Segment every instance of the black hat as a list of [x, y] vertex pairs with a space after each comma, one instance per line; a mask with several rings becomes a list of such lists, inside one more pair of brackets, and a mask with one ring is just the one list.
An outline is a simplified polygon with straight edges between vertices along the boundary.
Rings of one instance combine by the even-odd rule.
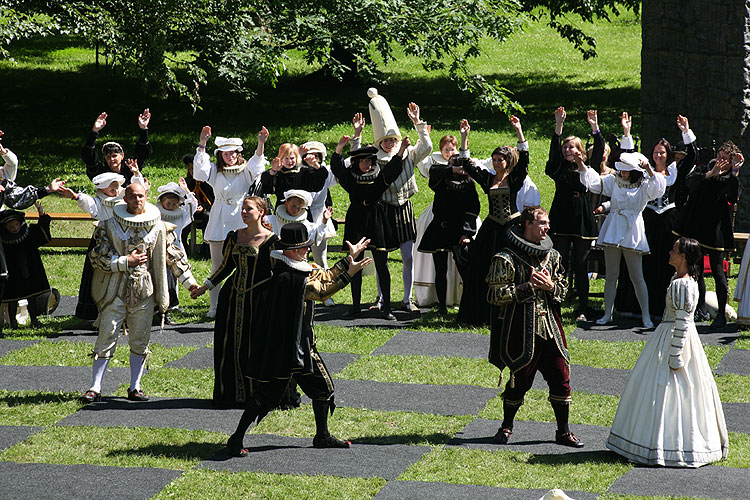
[[0, 225], [5, 224], [14, 220], [18, 220], [24, 223], [25, 217], [25, 213], [17, 210], [8, 209], [6, 210], [0, 211]]
[[286, 224], [281, 228], [280, 235], [280, 241], [276, 244], [280, 249], [285, 250], [297, 249], [310, 246], [312, 245], [312, 241], [309, 237], [307, 228], [303, 223], [296, 222]]
[[366, 146], [350, 152], [349, 157], [353, 165], [361, 159], [372, 159], [374, 162], [377, 158], [377, 154], [378, 150], [375, 146]]

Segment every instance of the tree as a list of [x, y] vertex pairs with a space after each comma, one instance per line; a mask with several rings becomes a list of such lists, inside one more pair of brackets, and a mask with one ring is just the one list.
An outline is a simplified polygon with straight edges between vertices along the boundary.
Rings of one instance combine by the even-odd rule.
[[[532, 19], [543, 18], [587, 58], [595, 56], [595, 39], [573, 25], [569, 18], [592, 22], [598, 19], [609, 19], [609, 10], [617, 14], [618, 7], [638, 11], [640, 2], [633, 0], [199, 0], [90, 0], [86, 2], [63, 0], [4, 0], [8, 5], [8, 28], [17, 35], [22, 31], [21, 24], [41, 16], [48, 20], [47, 29], [38, 29], [33, 36], [56, 32], [79, 33], [97, 46], [128, 75], [141, 79], [145, 86], [164, 97], [175, 94], [187, 98], [194, 107], [199, 107], [201, 87], [211, 80], [223, 79], [236, 91], [250, 97], [259, 85], [274, 86], [285, 70], [290, 50], [300, 51], [307, 62], [322, 65], [324, 74], [340, 80], [355, 77], [377, 81], [381, 79], [376, 59], [388, 65], [399, 49], [420, 59], [427, 71], [444, 72], [462, 90], [473, 97], [476, 106], [509, 112], [520, 107], [511, 99], [509, 90], [471, 71], [468, 63], [481, 54], [480, 43], [487, 37], [501, 42]], [[5, 37], [6, 46], [15, 37]]]

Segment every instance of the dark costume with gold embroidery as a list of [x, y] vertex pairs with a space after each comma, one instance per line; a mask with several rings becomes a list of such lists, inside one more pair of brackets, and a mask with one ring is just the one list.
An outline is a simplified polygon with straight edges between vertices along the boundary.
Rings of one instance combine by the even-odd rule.
[[243, 407], [248, 400], [250, 388], [247, 373], [253, 345], [252, 338], [258, 323], [257, 313], [260, 307], [271, 306], [267, 301], [260, 302], [271, 278], [271, 265], [270, 253], [279, 238], [272, 233], [259, 247], [237, 244], [237, 232], [231, 231], [224, 242], [222, 264], [208, 280], [215, 286], [226, 278], [226, 282], [220, 292], [214, 331], [214, 359], [215, 377], [213, 397], [214, 404], [221, 406], [232, 406]]
[[[517, 408], [522, 404], [525, 393], [531, 388], [536, 370], [541, 371], [550, 388], [549, 398], [553, 406], [566, 405], [571, 401], [569, 381], [569, 356], [560, 316], [560, 306], [567, 288], [564, 271], [560, 263], [560, 256], [548, 238], [536, 245], [522, 238], [518, 228], [508, 229], [508, 246], [494, 257], [487, 277], [488, 291], [487, 300], [492, 306], [489, 361], [502, 370], [506, 365], [512, 373], [504, 391], [504, 405]], [[532, 265], [537, 272], [547, 269], [554, 285], [554, 291], [534, 290], [530, 282]]]
[[489, 213], [482, 223], [475, 240], [469, 246], [469, 264], [464, 276], [464, 286], [457, 320], [462, 323], [477, 325], [486, 325], [490, 319], [490, 309], [486, 300], [487, 286], [485, 281], [492, 257], [506, 245], [506, 231], [520, 215], [516, 206], [516, 198], [528, 173], [529, 155], [528, 150], [519, 150], [519, 160], [509, 174], [507, 187], [493, 187], [494, 173], [470, 164], [464, 165], [464, 169], [480, 186], [487, 195], [489, 203]]

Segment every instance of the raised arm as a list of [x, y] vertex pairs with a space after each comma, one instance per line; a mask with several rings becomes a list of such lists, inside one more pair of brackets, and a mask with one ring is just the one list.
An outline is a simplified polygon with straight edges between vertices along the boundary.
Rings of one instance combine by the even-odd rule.
[[151, 118], [151, 114], [149, 108], [147, 108], [138, 116], [139, 136], [134, 148], [134, 153], [139, 169], [142, 169], [145, 163], [152, 154], [153, 150], [151, 143], [149, 142], [148, 127]]
[[599, 128], [597, 110], [589, 110], [587, 113], [587, 121], [591, 127], [594, 143], [592, 155], [589, 159], [589, 164], [598, 174], [602, 173], [601, 168], [604, 158], [605, 146], [606, 144]]

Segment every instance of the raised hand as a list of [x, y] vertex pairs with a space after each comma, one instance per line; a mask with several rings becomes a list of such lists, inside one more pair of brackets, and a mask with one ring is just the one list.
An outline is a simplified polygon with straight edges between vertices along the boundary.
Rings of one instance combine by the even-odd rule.
[[190, 193], [190, 191], [185, 179], [182, 177], [180, 177], [178, 181], [178, 183], [183, 190], [184, 190], [186, 194]]
[[59, 178], [55, 178], [50, 184], [48, 187], [49, 192], [54, 192], [56, 193], [60, 191], [60, 188], [64, 186], [67, 181], [63, 180]]
[[689, 129], [689, 125], [688, 118], [678, 114], [676, 122], [678, 127], [683, 134], [687, 133]]
[[413, 102], [410, 102], [407, 109], [407, 114], [411, 121], [416, 125], [420, 120], [420, 109], [418, 105]]
[[267, 140], [270, 134], [268, 130], [265, 126], [262, 126], [261, 129], [258, 134], [258, 140], [259, 144], [261, 143], [265, 143]]
[[271, 171], [276, 172], [280, 171], [282, 167], [281, 160], [280, 158], [276, 157], [272, 160], [271, 165]]
[[211, 136], [212, 135], [212, 131], [210, 126], [204, 126], [201, 131], [200, 133], [199, 144], [204, 147], [206, 146], [208, 140]]
[[353, 117], [352, 122], [354, 130], [354, 135], [353, 137], [357, 138], [361, 136], [363, 129], [365, 125], [365, 119], [362, 113], [356, 113]]
[[567, 115], [564, 107], [561, 106], [556, 109], [554, 114], [555, 120], [555, 132], [558, 136], [562, 135], [563, 125]]
[[1, 139], [4, 134], [4, 133], [1, 129], [0, 132], [0, 155], [4, 155], [7, 154], [8, 150], [5, 148], [3, 146], [1, 140], [3, 139]]
[[511, 115], [510, 120], [511, 125], [516, 130], [517, 138], [518, 142], [525, 142], [525, 140], [520, 119], [514, 115]]
[[336, 147], [335, 152], [340, 155], [343, 151], [344, 146], [349, 143], [351, 137], [347, 135], [343, 135], [338, 142]]
[[623, 112], [621, 118], [621, 122], [623, 129], [623, 135], [626, 136], [630, 136], [630, 132], [632, 124], [632, 118], [627, 112]]
[[361, 252], [369, 245], [371, 240], [363, 237], [353, 246], [348, 240], [346, 243], [349, 249], [349, 254], [351, 257], [356, 259]]
[[307, 155], [308, 151], [308, 149], [304, 144], [299, 146], [298, 147], [299, 156], [302, 158], [303, 158]]
[[372, 258], [365, 258], [359, 261], [355, 261], [350, 255], [349, 258], [349, 264], [347, 272], [350, 277], [356, 274], [372, 262]]
[[597, 110], [588, 110], [587, 113], [587, 121], [590, 125], [593, 133], [599, 131], [598, 120]]
[[96, 119], [92, 127], [92, 131], [97, 132], [98, 132], [106, 126], [106, 120], [108, 116], [106, 112], [102, 112]]
[[139, 128], [144, 130], [147, 129], [151, 118], [151, 114], [149, 108], [145, 108], [143, 112], [139, 115], [138, 120], [138, 124]]
[[332, 218], [333, 214], [333, 206], [328, 206], [330, 207], [326, 207], [322, 214], [322, 218], [324, 223], [326, 223]]
[[128, 168], [134, 175], [138, 175], [140, 172], [138, 164], [136, 159], [130, 158], [123, 161]]
[[36, 200], [34, 204], [39, 216], [41, 216], [45, 213], [40, 201]]
[[408, 136], [406, 136], [402, 139], [398, 155], [402, 157], [404, 153], [410, 145], [410, 140]]

